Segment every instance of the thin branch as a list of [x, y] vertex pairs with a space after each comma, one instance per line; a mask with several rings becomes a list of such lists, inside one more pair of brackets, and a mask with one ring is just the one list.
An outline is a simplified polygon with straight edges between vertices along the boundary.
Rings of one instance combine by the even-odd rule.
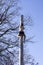
[[19, 27], [18, 26], [14, 28], [10, 28], [5, 31], [4, 32], [4, 33], [0, 35], [0, 37], [1, 37], [11, 30], [15, 30]]
[[7, 51], [15, 57], [14, 53], [10, 52], [12, 51], [7, 50]]

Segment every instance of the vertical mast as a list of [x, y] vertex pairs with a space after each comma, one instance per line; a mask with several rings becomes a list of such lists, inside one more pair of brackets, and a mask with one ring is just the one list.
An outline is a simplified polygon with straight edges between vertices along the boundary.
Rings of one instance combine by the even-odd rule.
[[21, 15], [21, 17], [19, 29], [19, 35], [18, 33], [19, 39], [19, 65], [24, 65], [23, 56], [23, 42], [25, 38], [25, 35], [23, 30], [24, 28], [23, 19], [23, 15]]

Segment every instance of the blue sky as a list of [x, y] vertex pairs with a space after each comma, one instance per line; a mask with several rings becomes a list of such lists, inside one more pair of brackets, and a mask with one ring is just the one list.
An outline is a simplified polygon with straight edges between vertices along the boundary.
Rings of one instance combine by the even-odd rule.
[[28, 44], [27, 49], [29, 48], [29, 51], [32, 56], [33, 54], [33, 56], [36, 60], [37, 61], [39, 62], [39, 65], [43, 65], [43, 0], [21, 0], [21, 5], [23, 9], [22, 12], [22, 14], [27, 14], [28, 15], [29, 13], [30, 17], [31, 15], [33, 20], [34, 26], [33, 25], [30, 31], [31, 34], [34, 35], [35, 35], [35, 39], [33, 39], [37, 42], [33, 44]]

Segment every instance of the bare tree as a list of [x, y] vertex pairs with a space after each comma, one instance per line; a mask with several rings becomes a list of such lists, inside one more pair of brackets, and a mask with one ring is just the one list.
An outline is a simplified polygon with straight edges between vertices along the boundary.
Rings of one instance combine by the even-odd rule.
[[[18, 34], [18, 28], [19, 28], [19, 25], [18, 25], [18, 16], [19, 16], [19, 10], [20, 10], [20, 8], [18, 4], [19, 3], [19, 0], [0, 0], [0, 65], [14, 65], [14, 64], [17, 64], [18, 61], [18, 53], [19, 51], [18, 51], [18, 48], [19, 48], [19, 42], [18, 42], [17, 34]], [[24, 59], [24, 63], [26, 63], [28, 60], [27, 59], [29, 59], [30, 61], [31, 58], [30, 55], [27, 55], [27, 57], [25, 56], [24, 58], [26, 57], [27, 59]], [[29, 42], [34, 42], [29, 39], [33, 38], [33, 37], [28, 38], [26, 41], [27, 42], [29, 41]], [[31, 20], [30, 17], [27, 20], [24, 19], [25, 21], [29, 20], [29, 22], [28, 22], [31, 25], [30, 20]], [[27, 25], [27, 22], [24, 22], [24, 26], [26, 26]], [[33, 65], [35, 65], [33, 64]], [[28, 57], [28, 58], [27, 57]], [[28, 62], [29, 63], [29, 62]], [[31, 64], [32, 65], [32, 64]]]
[[[15, 35], [16, 30], [18, 27], [17, 23], [15, 19], [16, 16], [16, 20], [19, 14], [19, 11], [20, 7], [18, 5], [18, 1], [20, 0], [0, 0], [0, 65], [14, 65], [12, 61], [12, 58], [16, 56], [14, 55], [15, 53], [14, 47], [18, 44], [16, 44], [17, 42], [17, 37]], [[15, 38], [16, 38], [16, 39], [15, 40]]]

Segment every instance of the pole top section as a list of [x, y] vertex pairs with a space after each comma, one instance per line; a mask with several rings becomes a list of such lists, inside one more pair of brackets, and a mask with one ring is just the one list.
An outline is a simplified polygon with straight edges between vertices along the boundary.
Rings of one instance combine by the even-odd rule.
[[17, 36], [25, 36], [25, 34], [23, 30], [24, 28], [23, 19], [23, 15], [21, 15], [21, 17], [19, 29], [19, 35]]
[[21, 21], [23, 21], [23, 15], [21, 15]]
[[26, 38], [24, 31], [24, 26], [23, 19], [23, 15], [21, 15], [20, 23], [19, 30], [18, 36], [19, 38], [22, 37], [24, 38], [24, 42], [25, 40], [25, 36]]
[[20, 22], [20, 26], [23, 26], [23, 15], [21, 15]]

